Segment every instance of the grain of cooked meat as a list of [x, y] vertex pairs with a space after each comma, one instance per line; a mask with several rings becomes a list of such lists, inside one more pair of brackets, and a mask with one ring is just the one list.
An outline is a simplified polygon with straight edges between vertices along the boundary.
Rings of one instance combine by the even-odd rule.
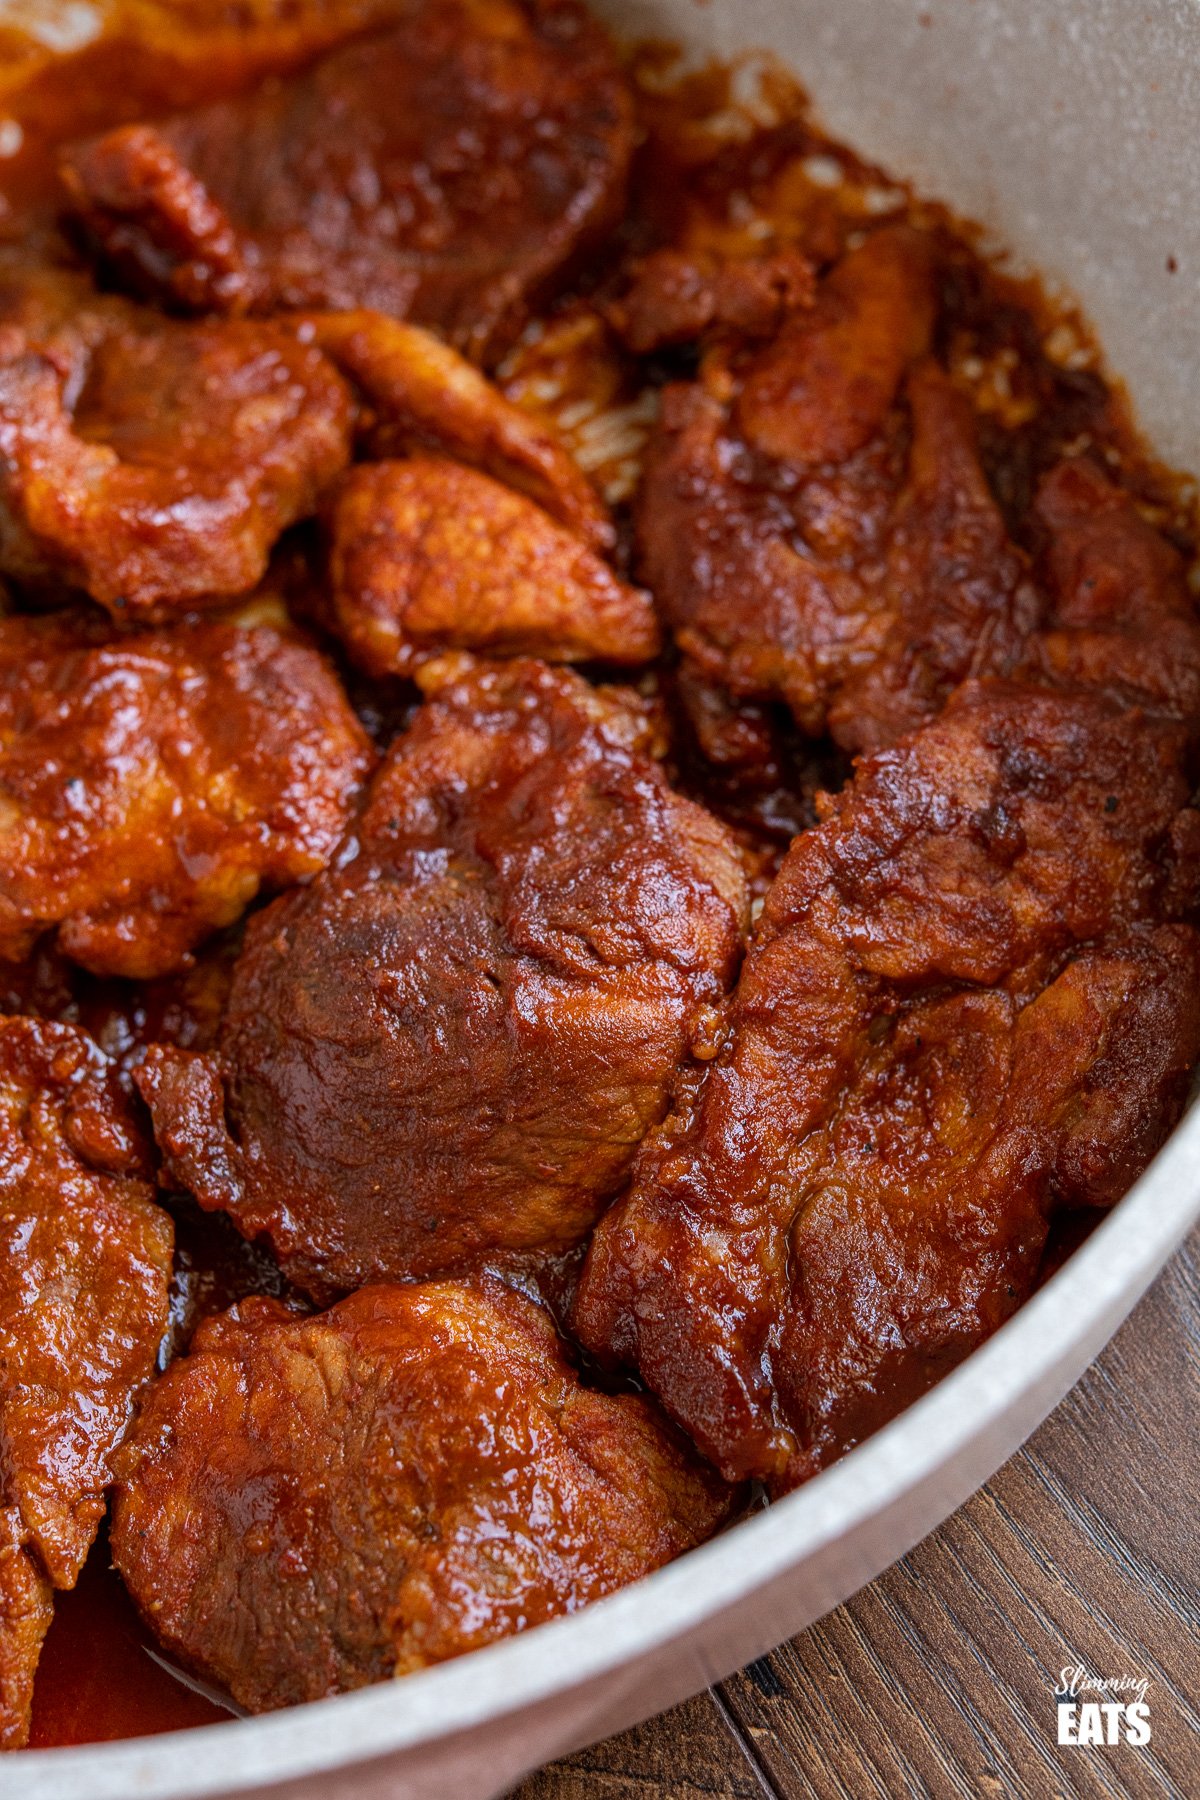
[[131, 1419], [135, 1400], [150, 1378], [167, 1324], [172, 1247], [171, 1221], [155, 1203], [139, 1128], [104, 1059], [83, 1032], [35, 1019], [0, 1019], [0, 1749], [17, 1747], [26, 1740], [35, 1669], [52, 1612], [53, 1591], [73, 1588], [103, 1516], [113, 1454]]
[[733, 1496], [641, 1395], [606, 1395], [583, 1388], [545, 1311], [486, 1277], [474, 1285], [447, 1281], [364, 1288], [323, 1315], [298, 1320], [273, 1300], [253, 1299], [201, 1326], [187, 1355], [157, 1384], [121, 1457], [111, 1540], [115, 1561], [143, 1614], [171, 1653], [253, 1712], [321, 1697], [445, 1660], [577, 1608], [649, 1572], [711, 1534], [727, 1515]]
[[530, 308], [620, 217], [633, 138], [632, 108], [625, 78], [604, 31], [575, 0], [409, 0], [392, 28], [337, 47], [302, 74], [149, 126], [132, 125], [68, 148], [62, 164], [74, 207], [111, 264], [143, 293], [199, 310], [268, 312], [283, 308], [372, 308], [434, 328], [477, 359], [493, 357], [518, 330]]
[[151, 978], [180, 967], [200, 940], [239, 918], [261, 888], [279, 889], [312, 876], [334, 853], [373, 758], [332, 670], [315, 650], [286, 631], [211, 621], [121, 636], [96, 617], [68, 612], [40, 617], [14, 615], [0, 619], [0, 957], [11, 962], [28, 954], [40, 934], [53, 929], [60, 949], [94, 973]]

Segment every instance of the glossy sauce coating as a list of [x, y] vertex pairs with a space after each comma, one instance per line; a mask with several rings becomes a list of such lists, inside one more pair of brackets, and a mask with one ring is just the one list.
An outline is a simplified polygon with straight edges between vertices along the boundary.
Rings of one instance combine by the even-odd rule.
[[316, 343], [356, 387], [364, 402], [358, 428], [372, 457], [380, 458], [423, 449], [438, 452], [485, 472], [537, 503], [595, 550], [612, 548], [613, 530], [602, 502], [556, 429], [515, 404], [453, 348], [428, 331], [377, 312], [358, 311], [300, 316], [295, 327], [302, 341]]
[[157, 298], [200, 310], [273, 311], [288, 307], [371, 308], [433, 327], [477, 357], [492, 353], [520, 326], [531, 301], [620, 215], [632, 139], [631, 107], [614, 55], [599, 26], [571, 0], [422, 0], [403, 8], [393, 29], [351, 42], [299, 76], [157, 125], [132, 126], [67, 150], [63, 165], [68, 191], [81, 218], [120, 273]]
[[[1194, 1057], [1196, 815], [1185, 805], [1198, 692], [1197, 636], [1179, 548], [1189, 548], [1184, 513], [1134, 440], [1083, 334], [976, 256], [953, 223], [815, 132], [777, 72], [742, 129], [730, 70], [702, 71], [673, 85], [658, 80], [654, 51], [633, 63], [642, 128], [632, 206], [616, 242], [579, 275], [581, 292], [533, 321], [491, 384], [447, 342], [378, 311], [289, 316], [288, 361], [298, 345], [366, 458], [452, 459], [453, 491], [471, 490], [473, 470], [504, 487], [476, 519], [520, 519], [561, 573], [568, 555], [523, 506], [531, 501], [571, 535], [571, 566], [643, 580], [678, 637], [638, 685], [667, 780], [731, 820], [754, 894], [765, 903], [732, 1008], [719, 997], [739, 958], [736, 928], [708, 931], [719, 996], [655, 1059], [653, 1081], [622, 1111], [631, 1077], [645, 1074], [636, 1007], [587, 1004], [552, 1038], [533, 1029], [538, 1078], [556, 1078], [537, 1127], [508, 1131], [514, 1061], [489, 1009], [510, 968], [494, 956], [492, 893], [480, 903], [465, 839], [508, 844], [522, 829], [520, 804], [500, 822], [476, 794], [478, 716], [446, 746], [439, 676], [419, 711], [412, 689], [346, 671], [360, 713], [384, 748], [398, 723], [446, 747], [437, 804], [419, 778], [402, 785], [405, 858], [398, 910], [395, 827], [378, 815], [317, 884], [252, 919], [245, 982], [223, 1029], [227, 972], [221, 958], [145, 987], [66, 970], [46, 939], [4, 974], [19, 1006], [92, 1025], [131, 1075], [151, 1044], [176, 1044], [200, 1060], [151, 1053], [151, 1088], [193, 1184], [276, 1230], [298, 1174], [308, 1200], [358, 1179], [364, 1141], [394, 1152], [395, 1090], [422, 1101], [419, 1206], [402, 1220], [404, 1267], [431, 1247], [473, 1267], [464, 1306], [479, 1309], [480, 1259], [566, 1318], [583, 1243], [560, 1252], [605, 1202], [564, 1207], [546, 1168], [574, 1156], [594, 1187], [596, 1150], [615, 1117], [625, 1163], [674, 1081], [668, 1124], [650, 1132], [631, 1189], [601, 1222], [579, 1309], [581, 1328], [608, 1355], [636, 1366], [700, 1442], [738, 1474], [747, 1467], [782, 1489], [889, 1417], [1008, 1315], [1072, 1236], [1136, 1174], [1174, 1117]], [[188, 282], [224, 308], [269, 307], [257, 282], [301, 277], [306, 306], [375, 303], [402, 263], [371, 184], [379, 174], [368, 51], [384, 37], [336, 53], [327, 66], [257, 89], [276, 40], [280, 67], [309, 61], [336, 30], [379, 26], [379, 7], [336, 4], [266, 22], [246, 8], [241, 48], [213, 21], [211, 70], [192, 62], [181, 14], [160, 27], [170, 50], [161, 79], [147, 47], [82, 59], [116, 77], [39, 108], [41, 143], [130, 120], [136, 129], [70, 153], [76, 199], [111, 252], [105, 281], [147, 282], [189, 304]], [[182, 1469], [228, 1552], [191, 1586], [187, 1558], [148, 1540], [128, 1559], [142, 1590], [159, 1596], [206, 1669], [228, 1666], [253, 1702], [254, 1662], [243, 1653], [256, 1632], [287, 1681], [353, 1684], [392, 1659], [387, 1633], [342, 1634], [326, 1659], [337, 1594], [358, 1594], [324, 1541], [290, 1555], [302, 1533], [287, 1502], [264, 1513], [277, 1537], [248, 1562], [239, 1475], [277, 1432], [272, 1470], [310, 1439], [279, 1422], [323, 1396], [275, 1352], [303, 1328], [324, 1369], [362, 1366], [360, 1336], [268, 1307], [261, 1335], [222, 1320], [200, 1356], [228, 1410], [226, 1485], [211, 1477], [203, 1417], [177, 1465], [165, 1441], [190, 1389], [186, 1362], [162, 1389], [163, 1434], [138, 1503], [179, 1526], [166, 1473]], [[0, 306], [17, 331], [49, 337], [71, 429], [119, 439], [130, 454], [177, 459], [189, 343], [228, 394], [227, 323], [174, 323], [62, 279], [63, 251], [38, 249]], [[519, 960], [544, 974], [566, 954], [594, 997], [595, 919], [583, 934], [559, 931], [551, 903], [575, 835], [605, 858], [609, 787], [577, 806], [543, 768], [519, 794], [538, 793], [556, 823], [535, 816], [523, 852], [530, 909], [503, 914], [520, 925]], [[181, 1212], [170, 1349], [186, 1344], [199, 1319], [245, 1292], [299, 1303], [268, 1254]], [[490, 1630], [507, 1628], [471, 1534], [453, 1580], [427, 1544], [412, 1559], [394, 1519], [371, 1518], [359, 1539], [420, 1570], [404, 1596], [438, 1656], [467, 1643], [478, 1602]], [[457, 291], [454, 339], [491, 363], [533, 300], [518, 254], [495, 287], [441, 251], [481, 247], [458, 228], [420, 265], [415, 317]], [[407, 16], [460, 34], [464, 18], [483, 43], [450, 60], [448, 85], [575, 9], [415, 5]], [[480, 1345], [482, 1403], [428, 1464], [460, 1495], [494, 1394], [494, 1373], [517, 1339], [475, 1313], [457, 1342]], [[245, 196], [325, 209], [320, 228], [359, 248], [317, 267], [304, 225], [280, 253], [233, 217]], [[584, 245], [624, 150], [582, 139], [556, 143], [568, 162], [579, 150], [600, 183], [545, 236], [548, 280]], [[395, 1057], [354, 982], [414, 945], [408, 1056]], [[595, 1547], [566, 1527], [524, 1564], [531, 1592], [570, 1605], [589, 1585]], [[250, 505], [238, 535], [198, 537], [190, 595], [201, 598], [205, 554], [255, 580], [283, 514]], [[690, 885], [698, 866], [735, 918], [730, 843], [683, 831], [686, 900], [654, 880], [664, 917], [694, 922]], [[668, 1441], [644, 1408], [605, 1414], [626, 1497], [642, 1495], [646, 1444]], [[314, 1205], [286, 1243], [318, 1290], [344, 1252], [343, 1221]], [[35, 1731], [40, 1742], [111, 1734], [100, 1697], [47, 1694]], [[291, 150], [351, 91], [362, 102], [313, 182], [293, 183]], [[283, 1072], [241, 1144], [233, 1063], [220, 1040], [270, 1038], [267, 1056], [247, 1059], [247, 1090]], [[665, 1555], [705, 1530], [685, 1485], [651, 1481]], [[470, 1146], [479, 1216], [441, 1204], [463, 1171], [430, 1143]], [[453, 1309], [433, 1308], [405, 1329], [413, 1357], [431, 1357]], [[224, 1594], [261, 1575], [261, 1598], [238, 1645]], [[294, 517], [328, 501], [303, 442]], [[278, 1653], [298, 1588], [311, 1662]], [[475, 628], [510, 651], [497, 581]], [[246, 97], [184, 121], [160, 115], [238, 85]], [[48, 555], [17, 603], [63, 599]], [[618, 1065], [597, 1089], [593, 1049], [615, 1018]], [[239, 1383], [282, 1396], [246, 1431]], [[454, 536], [435, 485], [420, 487], [437, 545]], [[327, 893], [355, 890], [361, 934], [331, 918]], [[227, 123], [236, 115], [272, 145], [255, 167]], [[513, 255], [504, 213], [492, 207], [486, 257]], [[463, 1081], [440, 1083], [425, 1065], [462, 1050]], [[360, 1482], [317, 1499], [351, 1521]], [[635, 544], [627, 505], [652, 440]], [[377, 1224], [378, 1188], [358, 1187], [355, 1218]], [[299, 547], [311, 585], [324, 577], [314, 535]], [[285, 956], [271, 937], [275, 917], [300, 920]], [[477, 1152], [492, 1147], [496, 1186], [476, 1182]], [[104, 559], [120, 534], [91, 529], [88, 552]], [[370, 459], [349, 479], [369, 494], [378, 479]], [[852, 775], [839, 749], [879, 753]], [[502, 1531], [515, 1553], [534, 1511]], [[76, 369], [98, 371], [81, 413]], [[137, 378], [139, 333], [158, 346]], [[227, 1328], [237, 1351], [204, 1361]], [[197, 1715], [166, 1702], [162, 1726]]]
[[0, 571], [43, 593], [78, 587], [122, 620], [160, 619], [252, 589], [264, 572], [272, 545], [287, 525], [308, 515], [349, 458], [352, 406], [346, 385], [319, 352], [274, 325], [244, 322], [182, 323], [97, 293], [70, 262], [6, 252], [0, 260]]
[[372, 675], [407, 674], [437, 650], [458, 649], [493, 655], [535, 655], [553, 662], [595, 661], [637, 665], [653, 659], [661, 644], [651, 597], [621, 581], [597, 555], [532, 502], [486, 476], [445, 459], [417, 456], [362, 465], [349, 472], [329, 509], [331, 623], [360, 667]]
[[371, 761], [368, 746], [329, 669], [313, 648], [268, 626], [207, 623], [120, 638], [93, 617], [66, 612], [41, 618], [13, 616], [0, 620], [0, 955], [12, 962], [29, 952], [40, 933], [54, 928], [62, 951], [96, 973], [150, 978], [178, 968], [201, 939], [238, 919], [260, 888], [282, 887], [313, 875], [333, 853]]
[[320, 1295], [372, 1280], [459, 1268], [494, 1250], [567, 1249], [584, 1235], [621, 1182], [644, 1132], [662, 1116], [678, 1064], [703, 1040], [736, 969], [747, 896], [734, 846], [712, 817], [672, 792], [647, 750], [649, 721], [638, 703], [532, 661], [459, 668], [449, 659], [422, 674], [428, 700], [375, 779], [353, 843], [325, 876], [250, 922], [215, 1057], [152, 1050], [135, 1078], [150, 1107], [169, 1176], [209, 1207], [227, 1210], [247, 1235], [267, 1232], [288, 1275]]
[[630, 1191], [597, 1226], [573, 1321], [587, 1347], [632, 1365], [729, 1476], [759, 1475], [779, 1491], [796, 1484], [900, 1409], [1003, 1321], [1029, 1292], [1054, 1210], [1116, 1200], [1177, 1118], [1200, 1045], [1200, 936], [1177, 920], [1195, 912], [1200, 816], [1187, 807], [1186, 732], [1090, 694], [987, 682], [962, 686], [939, 719], [864, 762], [819, 826], [797, 838], [771, 887], [734, 997], [728, 1041], [703, 1082], [682, 1089], [674, 1115], [642, 1149]]
[[637, 1578], [710, 1534], [728, 1513], [731, 1496], [638, 1395], [610, 1396], [582, 1389], [544, 1312], [487, 1280], [368, 1287], [316, 1318], [296, 1321], [271, 1301], [253, 1300], [207, 1324], [153, 1392], [121, 1461], [112, 1532], [113, 1555], [141, 1611], [173, 1654], [254, 1712], [318, 1697], [441, 1661], [576, 1608]]
[[[1108, 1204], [1122, 1193], [1179, 1113], [1198, 1040], [1195, 914], [1197, 814], [1188, 807], [1200, 638], [1178, 550], [1156, 529], [1173, 513], [1133, 456], [1099, 382], [1062, 376], [1030, 334], [1034, 318], [969, 267], [945, 220], [792, 123], [706, 157], [668, 96], [667, 157], [700, 164], [679, 215], [665, 224], [678, 260], [635, 268], [622, 311], [650, 317], [656, 277], [723, 262], [746, 278], [797, 243], [826, 268], [815, 290], [740, 328], [703, 308], [696, 377], [666, 390], [638, 504], [640, 571], [672, 624], [684, 659], [680, 691], [701, 745], [752, 771], [772, 762], [764, 705], [784, 699], [800, 728], [870, 755], [781, 862], [734, 994], [726, 1043], [702, 1078], [680, 1082], [673, 1115], [642, 1149], [629, 1193], [599, 1222], [579, 1290], [574, 1326], [590, 1349], [637, 1370], [724, 1471], [792, 1487], [890, 1417], [1004, 1320], [1030, 1289], [1050, 1221], [1061, 1206]], [[822, 148], [841, 171], [821, 198], [803, 179], [803, 152]]]
[[783, 698], [804, 730], [827, 731], [849, 752], [876, 749], [940, 709], [953, 686], [970, 675], [1008, 672], [1038, 617], [1038, 606], [981, 467], [971, 405], [931, 357], [937, 255], [932, 238], [905, 228], [885, 228], [835, 266], [817, 304], [781, 325], [776, 337], [742, 364], [712, 356], [697, 384], [667, 390], [662, 428], [651, 442], [638, 512], [643, 572], [695, 672], [747, 699]]
[[0, 1500], [0, 1748], [19, 1746], [27, 1736], [34, 1670], [51, 1615], [52, 1591], [73, 1586], [104, 1513], [111, 1458], [154, 1367], [166, 1326], [172, 1240], [170, 1220], [154, 1203], [145, 1143], [103, 1059], [85, 1035], [69, 1027], [10, 1017], [0, 1021]]

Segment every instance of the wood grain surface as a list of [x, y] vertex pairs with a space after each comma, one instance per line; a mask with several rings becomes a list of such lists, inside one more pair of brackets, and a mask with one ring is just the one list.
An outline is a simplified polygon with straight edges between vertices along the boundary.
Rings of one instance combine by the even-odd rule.
[[[993, 1481], [909, 1556], [819, 1624], [729, 1681], [652, 1722], [545, 1769], [520, 1786], [519, 1800], [685, 1800], [696, 1795], [735, 1800], [897, 1800], [901, 1797], [1134, 1796], [1200, 1797], [1200, 1243], [1198, 1231], [1073, 1393]], [[1094, 1674], [1147, 1677], [1152, 1735], [1148, 1747], [1058, 1747], [1053, 1687], [1061, 1668], [1084, 1663]]]

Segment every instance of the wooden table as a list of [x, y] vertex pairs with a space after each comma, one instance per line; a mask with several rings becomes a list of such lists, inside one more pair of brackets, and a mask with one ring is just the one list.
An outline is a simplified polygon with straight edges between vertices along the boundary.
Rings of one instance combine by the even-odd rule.
[[[680, 1800], [703, 1796], [734, 1800], [875, 1800], [1076, 1796], [1200, 1796], [1200, 1238], [1197, 1232], [1080, 1385], [991, 1483], [898, 1565], [803, 1635], [710, 1692], [639, 1728], [540, 1771], [519, 1789], [520, 1800]], [[1099, 1674], [1148, 1677], [1152, 1735], [1149, 1747], [1058, 1747], [1052, 1688], [1062, 1667], [1080, 1662]]]

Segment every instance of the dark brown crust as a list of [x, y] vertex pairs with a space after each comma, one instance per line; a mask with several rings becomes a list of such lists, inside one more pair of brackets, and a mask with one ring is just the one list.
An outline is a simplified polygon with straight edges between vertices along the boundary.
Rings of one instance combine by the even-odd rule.
[[333, 50], [305, 74], [152, 126], [130, 126], [67, 149], [62, 171], [77, 214], [116, 268], [144, 294], [195, 310], [235, 312], [368, 307], [435, 328], [476, 360], [492, 359], [521, 327], [529, 308], [619, 219], [634, 132], [629, 92], [606, 34], [573, 0], [415, 0], [393, 28]]
[[[153, 1392], [125, 1462], [114, 1547], [146, 1618], [174, 1655], [255, 1709], [309, 1698], [434, 1662], [578, 1605], [699, 1541], [732, 1500], [660, 1418], [659, 1400], [725, 1473], [786, 1491], [877, 1428], [997, 1329], [1051, 1269], [1076, 1220], [1118, 1201], [1176, 1119], [1200, 1044], [1200, 814], [1191, 803], [1200, 746], [1200, 649], [1180, 497], [1150, 469], [1081, 338], [981, 261], [959, 228], [793, 118], [731, 131], [732, 78], [712, 69], [637, 98], [651, 129], [619, 238], [497, 363], [532, 308], [615, 221], [635, 132], [625, 76], [574, 0], [404, 0], [398, 22], [346, 43], [234, 98], [74, 144], [62, 161], [76, 216], [102, 248], [95, 281], [52, 235], [0, 252], [0, 560], [18, 607], [70, 605], [58, 618], [0, 620], [0, 943], [14, 1006], [96, 1026], [115, 1063], [42, 1022], [5, 1026], [15, 1238], [0, 1291], [0, 1732], [19, 1739], [53, 1585], [74, 1579], [145, 1356], [166, 1257], [129, 1090], [152, 1107], [162, 1169], [185, 1229], [167, 1351], [194, 1344]], [[79, 1363], [82, 1334], [121, 1364], [65, 1455], [21, 1431], [25, 1403]], [[290, 606], [321, 633], [386, 761], [359, 807], [369, 754], [332, 669], [280, 622]], [[253, 906], [259, 882], [285, 891], [203, 966], [187, 967], [202, 936]], [[610, 1368], [577, 1377], [535, 1299]], [[236, 625], [181, 616], [254, 587]], [[604, 688], [603, 665], [649, 662], [635, 695]], [[186, 321], [110, 292], [115, 280], [151, 293]], [[747, 875], [762, 913], [745, 952]]]
[[141, 1610], [171, 1652], [253, 1712], [313, 1699], [444, 1660], [578, 1607], [648, 1572], [708, 1536], [727, 1515], [732, 1497], [640, 1396], [608, 1396], [582, 1388], [544, 1311], [486, 1279], [472, 1286], [448, 1282], [365, 1288], [324, 1315], [298, 1321], [273, 1301], [253, 1300], [202, 1326], [187, 1357], [177, 1362], [153, 1392], [121, 1459], [112, 1536], [113, 1556]]
[[332, 671], [314, 649], [286, 631], [213, 622], [118, 637], [94, 617], [63, 613], [41, 618], [0, 618], [0, 954], [10, 962], [28, 953], [41, 933], [54, 929], [60, 950], [95, 973], [151, 978], [178, 969], [206, 935], [237, 920], [260, 889], [288, 887], [321, 869], [340, 841], [373, 758]]
[[73, 1587], [103, 1514], [112, 1456], [131, 1419], [135, 1399], [150, 1378], [166, 1328], [173, 1231], [168, 1217], [154, 1204], [141, 1135], [100, 1054], [83, 1033], [64, 1026], [27, 1019], [0, 1019], [0, 1433], [0, 1748], [17, 1747], [27, 1736], [34, 1670], [50, 1617], [52, 1589]]
[[356, 833], [356, 853], [253, 921], [237, 967], [216, 1057], [152, 1051], [137, 1076], [171, 1175], [208, 1207], [228, 1210], [247, 1235], [267, 1232], [289, 1276], [321, 1295], [373, 1280], [459, 1268], [496, 1249], [563, 1251], [579, 1240], [620, 1185], [641, 1137], [663, 1116], [676, 1070], [735, 974], [746, 902], [742, 869], [726, 832], [699, 807], [673, 793], [644, 747], [649, 721], [637, 704], [532, 661], [457, 670], [449, 660], [422, 673], [429, 698], [378, 774]]
[[1196, 905], [1197, 837], [1182, 765], [1186, 734], [1100, 697], [1000, 684], [966, 684], [938, 720], [864, 763], [821, 825], [797, 839], [770, 891], [734, 999], [728, 1043], [701, 1086], [642, 1150], [630, 1193], [600, 1221], [580, 1287], [574, 1326], [590, 1349], [631, 1363], [725, 1473], [792, 1486], [905, 1404], [998, 1325], [1031, 1289], [1049, 1218], [1059, 1204], [1106, 1204], [1117, 1198], [1177, 1117], [1200, 1045], [1200, 937], [1188, 927], [1153, 923]]

